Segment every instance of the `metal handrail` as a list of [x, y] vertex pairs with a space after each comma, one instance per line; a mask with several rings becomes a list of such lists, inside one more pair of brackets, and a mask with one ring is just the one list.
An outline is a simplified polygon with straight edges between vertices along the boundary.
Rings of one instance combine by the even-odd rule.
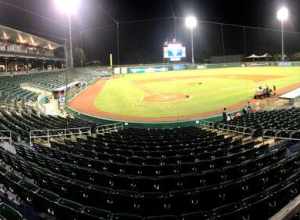
[[11, 146], [12, 142], [12, 132], [9, 130], [0, 130], [0, 140], [8, 141], [10, 144]]
[[[37, 139], [46, 138], [48, 143], [49, 144], [50, 144], [50, 140], [51, 138], [60, 137], [66, 137], [70, 135], [80, 136], [84, 135], [88, 135], [91, 136], [92, 134], [92, 128], [90, 127], [77, 127], [79, 128], [74, 128], [56, 129], [36, 130], [30, 130], [29, 135], [30, 147], [33, 143], [35, 139]], [[115, 132], [119, 130], [124, 128], [124, 123], [116, 123], [112, 124], [103, 125], [96, 127], [96, 131], [95, 129], [96, 134], [103, 134]]]
[[[240, 134], [247, 135], [251, 136], [255, 130], [254, 128], [241, 126], [232, 125], [228, 124], [211, 122], [207, 121], [202, 121], [198, 124], [201, 126], [205, 127], [212, 128], [228, 132], [232, 132]], [[300, 129], [298, 130], [275, 129], [274, 129], [262, 129], [261, 134], [262, 139], [269, 139], [273, 138], [279, 140], [285, 140], [300, 141], [300, 138], [295, 138], [291, 137], [292, 134], [298, 132], [300, 132]], [[289, 133], [289, 137], [281, 137], [278, 135], [282, 132], [286, 132]], [[275, 133], [275, 135], [266, 135], [266, 131], [267, 132], [270, 131], [271, 131]], [[247, 130], [249, 130], [252, 132], [247, 132]]]
[[92, 133], [92, 129], [89, 127], [80, 127], [76, 128], [72, 128], [60, 129], [55, 129], [37, 130], [30, 130], [29, 135], [30, 142], [30, 146], [32, 146], [34, 140], [36, 139], [47, 138], [47, 141], [49, 145], [50, 143], [50, 139], [56, 137], [66, 137], [69, 135], [81, 136], [84, 135], [91, 135]]
[[[252, 135], [254, 129], [249, 127], [239, 126], [231, 125], [222, 123], [218, 123], [206, 121], [202, 121], [201, 120], [200, 125], [206, 127], [220, 130], [229, 132], [233, 132], [246, 135]], [[245, 132], [250, 129], [252, 131], [250, 132]]]
[[287, 220], [292, 219], [298, 212], [299, 214], [300, 208], [300, 195], [299, 195], [291, 201], [285, 206], [271, 217], [270, 220]]
[[103, 125], [96, 127], [96, 134], [103, 134], [115, 132], [119, 130], [124, 129], [124, 123], [116, 123], [112, 124]]

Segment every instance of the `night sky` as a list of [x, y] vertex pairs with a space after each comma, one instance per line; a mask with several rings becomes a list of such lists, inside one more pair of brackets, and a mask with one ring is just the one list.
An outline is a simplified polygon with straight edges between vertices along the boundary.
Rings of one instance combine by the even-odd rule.
[[[205, 22], [199, 24], [195, 34], [196, 61], [201, 62], [211, 56], [220, 55], [262, 53], [266, 52], [273, 53], [280, 53], [280, 32], [268, 29], [246, 28], [234, 26], [211, 24], [209, 21], [246, 26], [268, 27], [274, 29], [281, 28], [276, 18], [276, 11], [279, 6], [286, 5], [290, 10], [290, 19], [285, 28], [291, 33], [286, 33], [288, 54], [300, 51], [300, 34], [295, 32], [300, 31], [300, 12], [300, 1], [295, 0], [199, 0], [83, 0], [80, 10], [73, 18], [74, 45], [84, 48], [89, 60], [100, 60], [103, 64], [107, 64], [109, 53], [113, 53], [115, 62], [117, 62], [117, 39], [116, 26], [112, 19], [120, 21], [120, 64], [162, 62], [162, 46], [164, 42], [175, 37], [189, 49], [190, 36], [181, 18], [187, 15], [192, 14]], [[65, 38], [67, 21], [64, 16], [56, 8], [52, 0], [0, 0], [0, 24], [6, 25], [57, 41]]]

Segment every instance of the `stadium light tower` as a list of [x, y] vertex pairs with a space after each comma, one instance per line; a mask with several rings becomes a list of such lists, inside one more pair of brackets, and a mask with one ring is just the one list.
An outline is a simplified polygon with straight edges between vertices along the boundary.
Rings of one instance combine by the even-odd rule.
[[285, 7], [281, 7], [277, 12], [277, 18], [281, 23], [281, 55], [282, 57], [281, 58], [283, 62], [285, 59], [285, 53], [284, 49], [285, 51], [284, 44], [284, 23], [288, 20], [289, 16], [289, 12], [287, 8]]
[[68, 29], [69, 47], [69, 64], [68, 68], [72, 69], [74, 66], [73, 52], [72, 33], [72, 17], [77, 11], [80, 5], [80, 0], [55, 0], [55, 3], [58, 9], [59, 10], [63, 13], [67, 15], [68, 19]]
[[187, 16], [185, 19], [185, 24], [188, 29], [190, 29], [191, 33], [191, 42], [192, 58], [192, 64], [195, 64], [194, 49], [194, 30], [197, 26], [197, 24], [198, 22], [196, 17], [192, 16]]

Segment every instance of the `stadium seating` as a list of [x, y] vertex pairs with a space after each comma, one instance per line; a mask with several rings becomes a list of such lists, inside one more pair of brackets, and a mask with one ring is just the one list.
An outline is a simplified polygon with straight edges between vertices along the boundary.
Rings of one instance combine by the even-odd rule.
[[7, 82], [1, 80], [0, 85], [0, 102], [5, 103], [13, 103], [21, 101], [27, 102], [31, 101], [32, 102], [36, 101], [38, 95], [32, 92], [22, 89], [19, 84], [16, 84], [11, 82], [7, 83]]
[[94, 80], [100, 77], [104, 77], [110, 75], [106, 71], [102, 70], [98, 70], [95, 68], [80, 68], [75, 71], [71, 73], [67, 71], [52, 72], [44, 73], [37, 73], [29, 75], [25, 75], [17, 76], [14, 77], [14, 82], [19, 84], [23, 83], [27, 83], [36, 87], [38, 87], [42, 89], [52, 91], [61, 88], [65, 86], [66, 82], [71, 83], [71, 82], [82, 81], [89, 82]]
[[51, 91], [63, 88], [67, 81], [69, 83], [73, 82], [78, 81], [90, 82], [100, 77], [104, 77], [109, 75], [107, 71], [95, 68], [79, 68], [73, 74], [67, 73], [61, 71], [57, 72], [47, 72], [10, 76], [1, 76], [0, 87], [0, 103], [14, 103], [22, 101], [23, 102], [33, 102], [37, 101], [38, 94], [21, 88], [21, 84], [27, 84], [47, 91]]
[[299, 133], [296, 131], [300, 129], [300, 108], [291, 108], [289, 109], [284, 109], [268, 111], [263, 111], [244, 115], [238, 118], [236, 118], [228, 122], [229, 125], [233, 125], [238, 126], [250, 128], [255, 130], [255, 135], [262, 135], [264, 130], [266, 136], [274, 136], [276, 135], [281, 137], [285, 137], [300, 138]]
[[25, 220], [25, 219], [21, 213], [13, 207], [3, 202], [0, 202], [0, 219], [5, 220]]
[[[209, 218], [220, 219], [239, 219], [243, 216], [257, 217], [257, 210], [265, 210], [260, 214], [265, 220], [285, 205], [288, 201], [296, 196], [300, 179], [299, 165], [300, 159], [300, 154], [287, 155], [286, 149], [290, 142], [283, 142], [273, 146], [269, 146], [253, 141], [245, 141], [239, 137], [226, 137], [221, 134], [197, 128], [159, 130], [126, 129], [114, 133], [85, 138], [52, 140], [50, 148], [39, 144], [30, 147], [25, 144], [16, 145], [16, 155], [0, 148], [0, 174], [4, 185], [37, 210], [55, 216], [59, 219], [201, 219]], [[283, 200], [280, 195], [285, 195]]]
[[23, 108], [25, 107], [20, 107], [16, 109], [9, 109], [9, 112], [5, 109], [0, 109], [0, 129], [5, 130], [11, 130], [12, 134], [14, 140], [20, 139], [28, 140], [30, 131], [33, 130], [60, 129], [68, 128], [85, 127], [92, 127], [93, 124], [79, 119], [69, 118], [64, 118], [57, 116], [47, 116], [37, 112], [33, 109], [29, 107]]

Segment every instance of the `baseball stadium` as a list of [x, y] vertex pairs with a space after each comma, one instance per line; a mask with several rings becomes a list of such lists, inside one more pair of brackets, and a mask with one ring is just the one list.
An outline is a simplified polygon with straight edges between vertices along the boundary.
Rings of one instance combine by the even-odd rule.
[[300, 220], [300, 43], [299, 2], [290, 0], [259, 1], [189, 0], [142, 1], [126, 0], [47, 0], [0, 1], [0, 220], [268, 220]]

